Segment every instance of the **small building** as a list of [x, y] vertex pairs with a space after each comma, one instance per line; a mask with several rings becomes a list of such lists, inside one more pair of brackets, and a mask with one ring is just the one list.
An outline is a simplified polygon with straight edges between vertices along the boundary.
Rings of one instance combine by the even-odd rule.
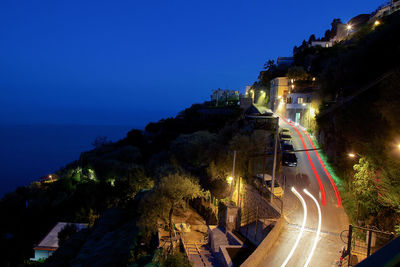
[[312, 47], [316, 47], [318, 46], [323, 48], [327, 48], [332, 47], [333, 44], [332, 41], [312, 41], [310, 45]]
[[288, 77], [278, 77], [270, 81], [270, 105], [271, 110], [276, 111], [279, 101], [285, 97], [289, 90], [289, 81]]
[[309, 119], [310, 113], [309, 115], [312, 100], [313, 88], [306, 88], [306, 89], [294, 91], [287, 95], [286, 102], [286, 117], [298, 124], [305, 125], [310, 124], [306, 121]]
[[59, 248], [58, 239], [58, 233], [66, 226], [70, 224], [76, 225], [77, 231], [83, 230], [81, 229], [87, 228], [88, 224], [80, 223], [76, 223], [58, 222], [51, 230], [39, 243], [39, 244], [34, 247], [35, 257], [30, 259], [30, 260], [35, 261], [37, 261], [41, 259], [46, 259], [50, 256]]
[[390, 2], [381, 6], [372, 14], [374, 16], [371, 16], [370, 21], [374, 21], [385, 16], [389, 15], [398, 10], [400, 10], [400, 0], [391, 0]]

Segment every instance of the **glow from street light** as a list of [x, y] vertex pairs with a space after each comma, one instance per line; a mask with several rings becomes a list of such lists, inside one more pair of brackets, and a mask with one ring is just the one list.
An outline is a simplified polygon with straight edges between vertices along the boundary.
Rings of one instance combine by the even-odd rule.
[[380, 21], [378, 20], [377, 19], [374, 23], [374, 26], [376, 26], [380, 25]]
[[306, 103], [303, 103], [302, 106], [306, 106]]
[[347, 30], [351, 30], [352, 29], [352, 25], [348, 25], [346, 26]]
[[307, 208], [306, 203], [302, 196], [298, 193], [294, 187], [292, 187], [291, 190], [296, 196], [300, 201], [303, 207], [304, 213], [303, 221], [302, 226], [299, 233], [296, 241], [290, 252], [287, 257], [283, 264], [282, 263], [281, 267], [287, 266], [286, 265], [292, 256], [294, 252], [297, 247], [300, 240], [303, 234], [306, 222], [307, 216]]
[[356, 155], [353, 153], [349, 153], [348, 155], [350, 158], [354, 158]]
[[315, 116], [315, 112], [316, 110], [314, 108], [310, 107], [310, 111], [309, 109], [310, 113], [310, 114], [313, 118]]
[[318, 211], [318, 226], [314, 242], [313, 246], [305, 264], [304, 267], [307, 267], [310, 262], [311, 259], [316, 248], [317, 244], [319, 240], [319, 236], [320, 234], [322, 217], [321, 216], [321, 210], [318, 202], [313, 195], [309, 193], [306, 189], [303, 189], [304, 192], [313, 200], [317, 207]]
[[233, 177], [231, 176], [229, 177], [228, 178], [228, 182], [231, 183], [232, 183], [233, 179]]
[[400, 144], [399, 143], [397, 147], [398, 147], [399, 150], [400, 148]]

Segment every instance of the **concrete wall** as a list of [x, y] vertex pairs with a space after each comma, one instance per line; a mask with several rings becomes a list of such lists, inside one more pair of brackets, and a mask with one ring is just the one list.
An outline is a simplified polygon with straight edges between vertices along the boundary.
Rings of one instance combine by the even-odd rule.
[[227, 237], [229, 241], [229, 245], [224, 245], [219, 247], [220, 257], [220, 261], [224, 267], [233, 267], [233, 264], [232, 259], [231, 259], [227, 250], [227, 248], [242, 248], [244, 245], [242, 241], [238, 238], [231, 232], [227, 232]]
[[265, 266], [266, 263], [265, 260], [268, 255], [269, 254], [272, 247], [273, 247], [286, 223], [283, 217], [282, 216], [277, 222], [275, 226], [267, 236], [250, 256], [241, 266], [242, 267], [252, 267], [259, 266], [262, 262]]

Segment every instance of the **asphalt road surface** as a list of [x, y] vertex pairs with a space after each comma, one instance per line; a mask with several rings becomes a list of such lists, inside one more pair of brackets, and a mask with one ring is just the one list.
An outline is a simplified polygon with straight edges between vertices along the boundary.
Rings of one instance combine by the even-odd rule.
[[[348, 229], [348, 218], [343, 209], [340, 196], [335, 184], [318, 156], [318, 152], [314, 150], [305, 152], [296, 152], [298, 163], [297, 167], [283, 167], [283, 173], [286, 177], [285, 182], [283, 176], [279, 178], [281, 186], [284, 186], [285, 192], [283, 199], [284, 203], [284, 215], [287, 223], [276, 243], [261, 266], [281, 266], [285, 262], [297, 239], [301, 230], [304, 216], [303, 206], [300, 200], [291, 190], [292, 186], [298, 191], [305, 201], [307, 209], [307, 215], [303, 233], [297, 247], [294, 251], [292, 256], [287, 262], [286, 266], [304, 266], [311, 251], [316, 237], [319, 219], [317, 206], [310, 196], [304, 193], [303, 189], [307, 189], [316, 199], [320, 205], [321, 213], [321, 231], [315, 251], [308, 266], [336, 266], [340, 256], [340, 250], [345, 245], [339, 236], [342, 231]], [[310, 137], [300, 128], [280, 117], [280, 127], [290, 128], [294, 150], [299, 150], [310, 149], [314, 148]]]

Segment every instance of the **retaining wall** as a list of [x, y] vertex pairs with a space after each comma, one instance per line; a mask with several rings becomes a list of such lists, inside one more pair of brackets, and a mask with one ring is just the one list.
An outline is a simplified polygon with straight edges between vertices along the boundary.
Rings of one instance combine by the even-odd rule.
[[272, 247], [273, 247], [286, 223], [283, 217], [282, 215], [282, 217], [278, 219], [276, 224], [269, 234], [267, 236], [250, 256], [241, 266], [242, 267], [252, 267], [259, 266], [261, 262], [262, 262], [266, 263], [264, 261], [268, 255]]

